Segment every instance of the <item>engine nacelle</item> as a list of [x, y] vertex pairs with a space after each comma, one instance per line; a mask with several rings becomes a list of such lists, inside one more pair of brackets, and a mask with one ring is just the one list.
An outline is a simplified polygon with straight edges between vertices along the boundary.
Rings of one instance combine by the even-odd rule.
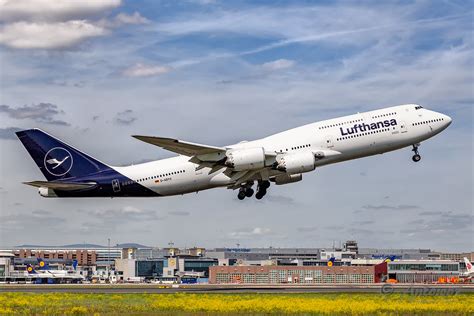
[[315, 157], [313, 153], [308, 151], [309, 152], [304, 152], [292, 154], [286, 154], [278, 157], [276, 169], [278, 170], [287, 172], [288, 174], [292, 174], [306, 172], [311, 171], [315, 169]]
[[265, 167], [265, 155], [264, 148], [261, 147], [259, 148], [237, 149], [229, 152], [226, 154], [227, 158], [225, 164], [229, 167], [234, 168], [235, 171], [240, 171], [258, 169]]
[[285, 174], [277, 176], [271, 180], [274, 182], [275, 182], [276, 185], [280, 185], [297, 182], [302, 180], [302, 174], [294, 174], [288, 175], [290, 174]]
[[57, 197], [56, 193], [52, 189], [44, 187], [40, 187], [38, 190], [38, 193], [43, 197]]

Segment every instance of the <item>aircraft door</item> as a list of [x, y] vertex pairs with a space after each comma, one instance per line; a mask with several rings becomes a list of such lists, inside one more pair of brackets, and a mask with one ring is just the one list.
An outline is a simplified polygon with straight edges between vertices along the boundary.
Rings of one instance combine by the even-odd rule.
[[334, 147], [334, 142], [333, 144], [332, 137], [330, 136], [326, 136], [325, 139], [325, 143], [327, 148], [331, 148]]
[[401, 121], [403, 122], [400, 122], [400, 129], [401, 133], [406, 133], [407, 131], [407, 127], [405, 123], [406, 122]]
[[[376, 142], [375, 133], [374, 135], [370, 135], [366, 137], [367, 145], [370, 147], [368, 148], [374, 149], [376, 146]], [[373, 120], [370, 114], [364, 114], [363, 116], [364, 124], [370, 124], [374, 121]], [[364, 136], [363, 138], [365, 138]]]
[[113, 192], [118, 193], [116, 192], [120, 192], [120, 184], [118, 179], [114, 179], [113, 181], [112, 179], [112, 186]]
[[194, 186], [199, 186], [200, 182], [201, 184], [203, 180], [202, 174], [203, 176], [203, 169], [198, 169], [198, 167], [195, 167], [195, 177], [194, 175], [193, 180]]

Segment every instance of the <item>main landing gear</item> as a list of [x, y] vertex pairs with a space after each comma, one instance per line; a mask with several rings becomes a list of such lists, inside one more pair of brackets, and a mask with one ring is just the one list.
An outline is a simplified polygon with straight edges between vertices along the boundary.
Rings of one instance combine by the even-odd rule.
[[255, 197], [260, 200], [261, 199], [266, 195], [267, 191], [267, 190], [270, 186], [270, 182], [268, 181], [259, 181], [258, 185], [258, 189], [256, 194]]
[[254, 194], [254, 190], [250, 187], [252, 186], [244, 186], [239, 189], [238, 198], [239, 200], [243, 200], [246, 197], [250, 197]]
[[[254, 195], [254, 191], [252, 188], [253, 182], [251, 182], [241, 187], [237, 196], [239, 200], [243, 200], [247, 197], [252, 197], [253, 193]], [[270, 181], [259, 181], [258, 184], [257, 192], [255, 195], [256, 198], [260, 200], [261, 199], [265, 196], [266, 192], [270, 185]]]
[[418, 151], [419, 144], [414, 144], [413, 147], [412, 151], [416, 154], [414, 156], [413, 154], [412, 160], [415, 162], [419, 162], [421, 159], [421, 157]]

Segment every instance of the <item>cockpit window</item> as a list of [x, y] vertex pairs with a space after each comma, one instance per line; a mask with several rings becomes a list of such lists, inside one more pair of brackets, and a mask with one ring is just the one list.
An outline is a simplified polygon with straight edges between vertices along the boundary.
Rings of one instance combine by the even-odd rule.
[[423, 107], [419, 105], [415, 107], [415, 110], [418, 110], [423, 108]]

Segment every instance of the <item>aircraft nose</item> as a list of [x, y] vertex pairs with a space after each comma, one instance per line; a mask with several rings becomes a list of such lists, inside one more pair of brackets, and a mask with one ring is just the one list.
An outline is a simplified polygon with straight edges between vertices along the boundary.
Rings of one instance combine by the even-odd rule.
[[443, 115], [444, 121], [446, 125], [447, 128], [452, 122], [452, 118], [447, 115]]

